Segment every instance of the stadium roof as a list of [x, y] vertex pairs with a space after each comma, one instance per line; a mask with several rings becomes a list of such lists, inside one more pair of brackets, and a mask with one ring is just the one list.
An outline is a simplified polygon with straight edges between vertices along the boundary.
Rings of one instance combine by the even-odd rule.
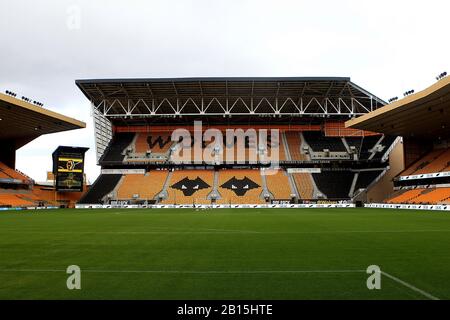
[[110, 118], [141, 118], [158, 116], [239, 115], [256, 115], [269, 114], [290, 116], [295, 115], [347, 115], [364, 114], [385, 105], [384, 101], [358, 86], [345, 77], [249, 77], [201, 78], [161, 78], [139, 79], [107, 79], [77, 80], [76, 84], [99, 112], [103, 115]]
[[18, 99], [11, 96], [0, 93], [0, 140], [14, 140], [16, 149], [35, 139], [41, 135], [82, 128], [86, 127], [85, 123], [49, 110]]
[[372, 112], [346, 122], [346, 127], [371, 131], [400, 136], [410, 137], [412, 136], [430, 138], [450, 138], [450, 77], [446, 77], [424, 90], [387, 105]]

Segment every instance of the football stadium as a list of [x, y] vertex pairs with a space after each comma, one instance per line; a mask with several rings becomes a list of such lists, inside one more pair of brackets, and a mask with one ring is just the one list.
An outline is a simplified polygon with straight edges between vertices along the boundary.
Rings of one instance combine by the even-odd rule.
[[[81, 135], [86, 124], [16, 97], [14, 93], [0, 94], [0, 138], [2, 149], [0, 160], [0, 299], [260, 299], [287, 300], [300, 299], [437, 300], [450, 298], [449, 246], [450, 242], [450, 79], [443, 73], [436, 83], [421, 91], [405, 93], [405, 97], [386, 102], [346, 77], [267, 77], [78, 79], [74, 83], [90, 103], [95, 135], [95, 154], [101, 173], [92, 185], [87, 185], [83, 170], [85, 147], [61, 145], [53, 154], [52, 185], [40, 185], [15, 168], [16, 150], [41, 135], [76, 129]], [[79, 268], [82, 283], [68, 291], [70, 268]]]

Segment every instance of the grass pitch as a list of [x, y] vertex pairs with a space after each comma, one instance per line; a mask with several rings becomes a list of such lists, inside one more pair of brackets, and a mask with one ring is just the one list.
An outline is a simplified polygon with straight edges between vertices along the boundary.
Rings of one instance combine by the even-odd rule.
[[[142, 209], [76, 210], [59, 210], [0, 213], [0, 299], [413, 299], [450, 299], [450, 214], [442, 212], [376, 209], [222, 209], [203, 211], [187, 209]], [[380, 290], [367, 290], [365, 269], [370, 265], [378, 265], [383, 272]], [[81, 269], [81, 290], [68, 290], [66, 268], [70, 265], [78, 265]]]

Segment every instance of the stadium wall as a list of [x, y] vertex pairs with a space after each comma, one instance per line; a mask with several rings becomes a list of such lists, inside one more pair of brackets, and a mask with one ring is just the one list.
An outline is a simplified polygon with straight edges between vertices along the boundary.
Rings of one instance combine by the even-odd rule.
[[179, 209], [188, 208], [205, 209], [212, 208], [216, 209], [225, 208], [241, 208], [245, 209], [252, 208], [287, 208], [285, 209], [294, 208], [354, 208], [355, 204], [348, 203], [310, 204], [230, 204], [222, 204], [208, 205], [204, 204], [204, 205], [199, 204], [195, 206], [191, 204], [175, 205], [171, 204], [145, 205], [131, 205], [125, 204], [121, 205], [119, 201], [116, 205], [86, 204], [77, 204], [76, 207], [78, 209], [96, 209], [127, 208], [149, 208], [166, 209], [181, 208]]
[[399, 209], [420, 210], [430, 210], [445, 211], [449, 211], [450, 213], [450, 205], [429, 205], [407, 204], [397, 204], [375, 203], [371, 203], [369, 204], [365, 204], [364, 207], [368, 208], [372, 208], [393, 209]]
[[393, 179], [401, 172], [405, 169], [403, 144], [402, 141], [398, 142], [389, 155], [389, 168], [384, 176], [374, 185], [367, 191], [367, 198], [365, 202], [373, 203], [378, 202], [382, 202], [386, 199], [390, 197], [394, 191], [394, 186]]

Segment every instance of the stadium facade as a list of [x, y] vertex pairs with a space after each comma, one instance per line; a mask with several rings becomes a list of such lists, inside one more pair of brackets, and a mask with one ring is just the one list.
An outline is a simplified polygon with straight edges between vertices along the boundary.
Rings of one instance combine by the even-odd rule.
[[16, 170], [16, 150], [27, 144], [42, 135], [85, 128], [85, 123], [44, 108], [41, 104], [33, 103], [27, 98], [17, 99], [16, 94], [9, 91], [5, 94], [0, 94], [0, 144], [1, 148], [0, 155], [0, 210], [14, 208], [57, 207], [74, 207], [84, 192], [56, 192], [53, 177], [49, 177], [49, 184], [40, 185], [24, 173]]
[[[94, 118], [97, 159], [102, 168], [101, 174], [90, 190], [80, 202], [80, 206], [99, 205], [196, 205], [200, 204], [235, 205], [337, 203], [350, 203], [357, 198], [359, 204], [367, 200], [367, 190], [390, 171], [390, 154], [401, 141], [396, 135], [386, 135], [367, 130], [345, 128], [345, 121], [374, 111], [386, 105], [384, 101], [353, 83], [349, 78], [184, 78], [77, 80], [76, 84], [90, 101]], [[260, 140], [261, 132], [266, 134], [265, 139]]]
[[396, 160], [400, 159], [405, 169], [398, 174], [389, 177], [389, 183], [393, 183], [393, 190], [387, 187], [384, 191], [380, 186], [377, 191], [383, 203], [373, 203], [369, 206], [378, 207], [386, 207], [420, 209], [429, 209], [450, 210], [450, 157], [450, 77], [439, 77], [436, 83], [425, 89], [360, 117], [348, 121], [345, 127], [364, 130], [371, 130], [385, 134], [402, 136], [403, 152], [395, 156]]

